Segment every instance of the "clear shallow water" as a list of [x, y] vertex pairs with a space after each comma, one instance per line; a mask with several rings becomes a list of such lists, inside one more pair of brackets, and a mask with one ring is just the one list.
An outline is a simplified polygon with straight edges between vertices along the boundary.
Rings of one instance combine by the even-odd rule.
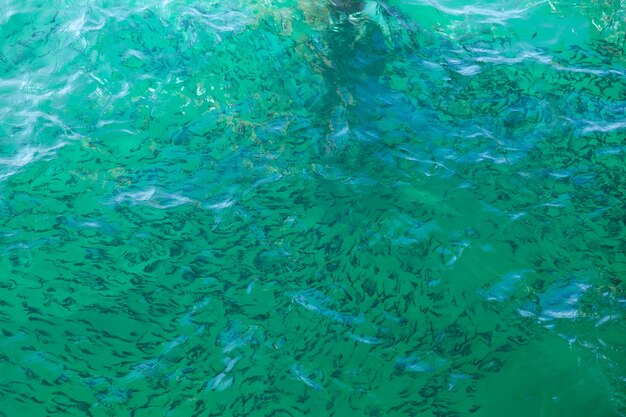
[[384, 416], [626, 416], [625, 294], [626, 230], [624, 225], [626, 72], [624, 7], [617, 2], [392, 2], [385, 7], [368, 2], [363, 13], [349, 16], [320, 2], [157, 1], [1, 1], [0, 6], [0, 323], [0, 416], [86, 415], [90, 416], [327, 415]]

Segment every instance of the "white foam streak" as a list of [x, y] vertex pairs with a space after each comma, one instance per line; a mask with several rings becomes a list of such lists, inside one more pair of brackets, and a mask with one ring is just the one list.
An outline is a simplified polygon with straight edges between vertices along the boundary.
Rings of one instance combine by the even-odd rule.
[[441, 12], [453, 16], [476, 16], [484, 18], [483, 23], [494, 23], [503, 24], [507, 21], [513, 19], [519, 19], [524, 18], [529, 11], [546, 3], [546, 1], [542, 1], [530, 4], [522, 8], [506, 10], [500, 10], [483, 6], [471, 5], [455, 8], [446, 6], [438, 1], [430, 0], [422, 1], [419, 0], [406, 3], [415, 4], [430, 5]]
[[605, 124], [601, 124], [589, 121], [587, 121], [588, 126], [583, 129], [581, 133], [591, 133], [596, 132], [605, 133], [626, 128], [626, 121], [611, 123]]
[[53, 157], [56, 150], [61, 148], [67, 144], [66, 142], [61, 142], [51, 147], [40, 147], [42, 146], [32, 147], [28, 146], [23, 148], [16, 154], [11, 157], [0, 158], [0, 182], [5, 180], [18, 173], [24, 167], [32, 163], [45, 158]]

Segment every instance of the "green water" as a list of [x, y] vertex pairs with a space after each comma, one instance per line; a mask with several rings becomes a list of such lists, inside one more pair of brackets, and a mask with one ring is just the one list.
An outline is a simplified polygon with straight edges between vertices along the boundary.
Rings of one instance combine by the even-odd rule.
[[626, 139], [626, 4], [615, 1], [496, 1], [414, 0], [366, 3], [363, 11], [350, 14], [321, 1], [151, 0], [0, 0], [0, 417], [64, 416], [413, 416], [626, 417]]

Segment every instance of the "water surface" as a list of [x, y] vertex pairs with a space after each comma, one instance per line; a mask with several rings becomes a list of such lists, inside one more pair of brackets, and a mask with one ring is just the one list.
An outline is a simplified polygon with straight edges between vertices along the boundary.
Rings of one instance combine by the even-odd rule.
[[625, 292], [626, 94], [625, 11], [619, 1], [423, 1], [365, 2], [361, 11], [334, 8], [324, 1], [214, 1], [0, 0], [0, 416], [390, 416], [626, 416]]

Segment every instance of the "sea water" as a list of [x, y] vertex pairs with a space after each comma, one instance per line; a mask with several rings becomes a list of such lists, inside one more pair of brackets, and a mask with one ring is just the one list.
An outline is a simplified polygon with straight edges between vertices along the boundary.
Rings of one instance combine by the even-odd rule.
[[413, 0], [370, 2], [204, 0], [0, 0], [0, 417], [79, 416], [414, 416], [609, 417], [626, 415], [626, 206], [626, 4], [622, 1], [511, 1]]

